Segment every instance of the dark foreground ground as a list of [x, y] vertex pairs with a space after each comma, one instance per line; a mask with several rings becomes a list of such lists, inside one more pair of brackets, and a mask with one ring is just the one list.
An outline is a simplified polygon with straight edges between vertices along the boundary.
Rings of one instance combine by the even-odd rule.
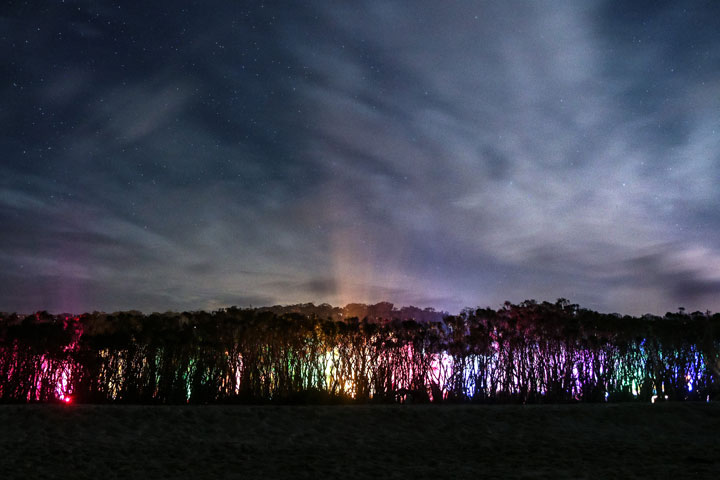
[[662, 405], [622, 404], [517, 406], [231, 406], [181, 407], [40, 405], [0, 406], [0, 479], [23, 478], [174, 478], [406, 478], [720, 478], [720, 403], [671, 403]]

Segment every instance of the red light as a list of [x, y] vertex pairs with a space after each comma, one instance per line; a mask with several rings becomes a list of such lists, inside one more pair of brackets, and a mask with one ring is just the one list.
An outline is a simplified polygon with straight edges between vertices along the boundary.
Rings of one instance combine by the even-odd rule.
[[69, 396], [65, 396], [63, 400], [66, 404], [70, 404], [72, 401], [70, 397]]

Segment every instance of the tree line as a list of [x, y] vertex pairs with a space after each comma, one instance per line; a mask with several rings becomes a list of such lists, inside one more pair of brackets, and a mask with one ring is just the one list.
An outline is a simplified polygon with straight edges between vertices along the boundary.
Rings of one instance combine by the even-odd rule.
[[[561, 299], [554, 303], [529, 301], [497, 308], [464, 309], [458, 316], [410, 307], [398, 310], [388, 303], [342, 309], [308, 304], [288, 307], [230, 308], [210, 312], [156, 313], [145, 315], [139, 312], [91, 313], [78, 316], [37, 313], [33, 315], [0, 314], [0, 402], [53, 402], [181, 404], [185, 403], [484, 402], [516, 402], [520, 403], [685, 400], [708, 400], [720, 394], [720, 314], [695, 312], [636, 317], [597, 313]], [[346, 316], [346, 312], [361, 312], [363, 316]]]

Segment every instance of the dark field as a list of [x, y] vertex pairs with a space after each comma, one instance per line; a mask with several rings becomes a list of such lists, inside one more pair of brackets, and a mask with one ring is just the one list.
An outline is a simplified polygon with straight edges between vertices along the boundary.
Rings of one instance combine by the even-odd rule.
[[603, 404], [512, 406], [189, 406], [185, 407], [24, 405], [0, 406], [0, 479], [21, 478], [383, 478], [720, 478], [720, 403], [669, 403], [665, 404]]

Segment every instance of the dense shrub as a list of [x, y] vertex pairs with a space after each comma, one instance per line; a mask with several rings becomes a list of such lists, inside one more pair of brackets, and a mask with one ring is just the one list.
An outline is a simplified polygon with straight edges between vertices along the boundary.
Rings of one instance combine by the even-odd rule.
[[544, 402], [649, 400], [655, 396], [674, 400], [707, 398], [718, 393], [717, 363], [720, 332], [720, 315], [698, 313], [635, 317], [600, 314], [560, 300], [554, 304], [529, 301], [499, 309], [467, 309], [455, 317], [426, 309], [394, 309], [391, 304], [346, 307], [371, 315], [345, 318], [342, 309], [310, 305], [256, 309], [229, 308], [212, 312], [188, 312], [144, 315], [140, 312], [94, 313], [76, 317], [40, 312], [32, 316], [4, 315], [0, 319], [0, 402], [28, 402], [221, 403], [234, 402], [337, 403], [356, 402]]

